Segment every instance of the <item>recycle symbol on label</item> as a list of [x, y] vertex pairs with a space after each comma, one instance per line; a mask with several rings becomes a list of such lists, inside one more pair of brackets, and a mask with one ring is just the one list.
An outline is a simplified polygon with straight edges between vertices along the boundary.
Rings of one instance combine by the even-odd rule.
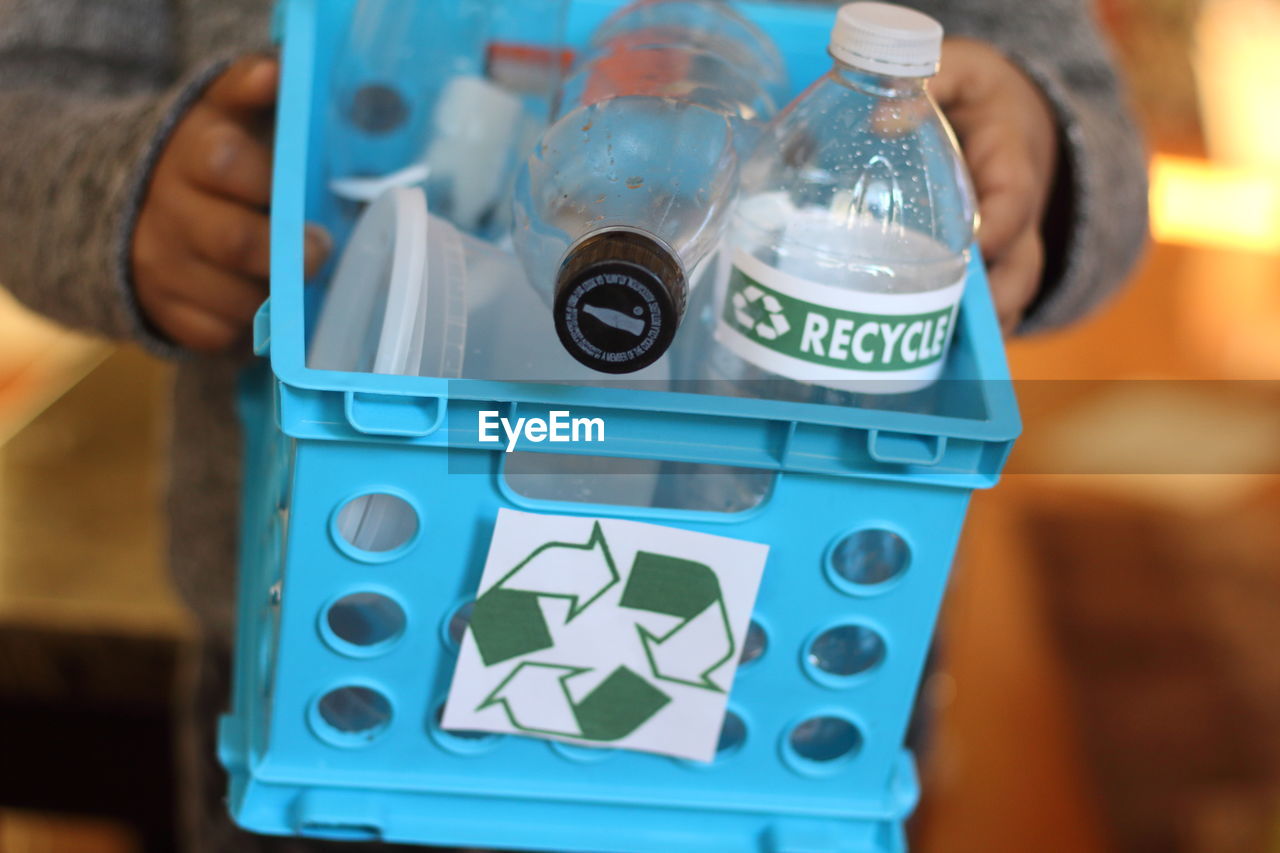
[[[745, 329], [753, 331], [761, 339], [773, 341], [790, 331], [791, 326], [785, 315], [782, 305], [774, 295], [765, 293], [760, 287], [749, 285], [733, 294], [732, 304], [737, 322]], [[756, 303], [760, 303], [764, 310], [765, 317], [759, 317], [759, 311], [755, 309]]]
[[[649, 671], [643, 675], [621, 664], [588, 693], [575, 701], [568, 686], [571, 680], [593, 670], [571, 662], [524, 661], [511, 671], [475, 710], [501, 706], [516, 729], [529, 733], [607, 742], [624, 739], [673, 700], [659, 685], [666, 682], [722, 693], [726, 691], [711, 679], [714, 672], [733, 658], [737, 650], [718, 577], [710, 567], [694, 561], [642, 551], [637, 553], [617, 607], [618, 618], [626, 618], [626, 611], [649, 612], [677, 619], [675, 626], [659, 636], [633, 620], [637, 641], [643, 644]], [[486, 667], [556, 647], [539, 599], [565, 599], [569, 604], [566, 625], [594, 606], [610, 606], [600, 598], [622, 581], [598, 521], [587, 543], [550, 542], [539, 546], [475, 601], [469, 628]]]

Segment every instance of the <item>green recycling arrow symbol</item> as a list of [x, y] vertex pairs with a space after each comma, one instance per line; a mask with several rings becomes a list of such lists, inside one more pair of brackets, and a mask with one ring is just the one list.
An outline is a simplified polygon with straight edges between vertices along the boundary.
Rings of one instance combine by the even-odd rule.
[[[778, 299], [755, 285], [749, 285], [733, 295], [732, 303], [735, 319], [746, 330], [751, 331], [764, 340], [773, 341], [781, 337], [791, 330], [791, 326]], [[755, 308], [757, 302], [763, 309], [764, 317], [759, 317]]]
[[626, 737], [670, 702], [670, 698], [627, 667], [620, 666], [580, 701], [574, 703], [566, 682], [590, 670], [584, 668], [528, 662], [519, 665], [485, 700], [476, 710], [502, 705], [514, 727], [528, 733], [571, 737], [599, 741], [614, 741]]
[[567, 599], [571, 606], [565, 623], [570, 622], [619, 581], [619, 575], [598, 521], [589, 540], [582, 544], [553, 542], [540, 546], [476, 601], [470, 623], [482, 660], [489, 666], [517, 657], [554, 647], [554, 642], [538, 601], [540, 597]]
[[713, 570], [702, 563], [640, 551], [634, 563], [620, 603], [622, 607], [665, 614], [683, 620], [663, 636], [656, 636], [641, 625], [636, 627], [656, 678], [720, 692], [725, 691], [710, 678], [713, 672], [734, 657], [736, 649], [728, 613], [717, 576]]
[[[539, 599], [557, 598], [569, 601], [568, 625], [621, 580], [599, 522], [586, 543], [551, 542], [538, 547], [476, 600], [469, 627], [485, 667], [556, 647]], [[635, 628], [655, 679], [722, 693], [726, 690], [711, 680], [714, 672], [735, 657], [736, 645], [718, 576], [708, 565], [680, 558], [641, 551], [636, 555], [618, 606], [679, 620], [661, 636], [638, 624]], [[668, 695], [627, 666], [619, 666], [590, 692], [575, 703], [567, 682], [593, 670], [573, 665], [527, 660], [515, 667], [475, 710], [502, 706], [512, 726], [523, 732], [609, 742], [627, 737], [671, 701]]]

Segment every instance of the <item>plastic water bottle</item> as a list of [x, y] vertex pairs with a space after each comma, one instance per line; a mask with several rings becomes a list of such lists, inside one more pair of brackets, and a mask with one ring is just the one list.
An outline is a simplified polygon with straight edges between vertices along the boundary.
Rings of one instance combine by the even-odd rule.
[[594, 33], [576, 73], [566, 80], [561, 105], [570, 108], [624, 95], [658, 96], [693, 102], [722, 111], [734, 121], [739, 147], [748, 154], [756, 138], [750, 131], [759, 119], [772, 116], [788, 95], [788, 82], [781, 56], [770, 37], [736, 12], [725, 0], [641, 0], [609, 18]]
[[597, 371], [616, 374], [633, 372], [656, 362], [670, 347], [685, 311], [691, 284], [705, 259], [717, 248], [736, 193], [741, 151], [750, 147], [761, 124], [772, 116], [785, 73], [779, 54], [767, 37], [725, 3], [714, 0], [648, 0], [627, 6], [600, 28], [577, 70], [565, 84], [559, 118], [545, 133], [517, 183], [514, 240], [531, 282], [551, 305], [558, 340], [575, 359]]
[[841, 8], [830, 44], [835, 67], [778, 115], [743, 170], [741, 197], [730, 228], [724, 274], [702, 320], [714, 329], [703, 363], [711, 378], [730, 381], [719, 393], [751, 393], [749, 380], [769, 380], [770, 396], [813, 402], [847, 402], [846, 392], [866, 394], [903, 393], [925, 388], [940, 377], [954, 330], [974, 235], [974, 202], [969, 178], [955, 138], [925, 86], [939, 66], [943, 27], [925, 14], [886, 3], [858, 2]]

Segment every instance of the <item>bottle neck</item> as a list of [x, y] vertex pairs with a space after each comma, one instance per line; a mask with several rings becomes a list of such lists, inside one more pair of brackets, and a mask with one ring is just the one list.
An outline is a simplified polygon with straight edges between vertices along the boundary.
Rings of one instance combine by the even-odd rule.
[[929, 77], [907, 77], [879, 74], [862, 70], [837, 60], [831, 73], [834, 78], [843, 85], [883, 98], [915, 98], [923, 95]]

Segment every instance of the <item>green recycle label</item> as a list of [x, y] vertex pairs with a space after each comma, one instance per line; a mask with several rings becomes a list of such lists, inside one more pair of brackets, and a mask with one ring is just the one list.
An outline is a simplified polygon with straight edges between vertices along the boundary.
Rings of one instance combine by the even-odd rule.
[[886, 373], [924, 367], [936, 363], [944, 356], [956, 310], [954, 305], [931, 311], [911, 314], [880, 314], [841, 309], [797, 298], [771, 288], [735, 266], [730, 276], [721, 319], [723, 323], [756, 344], [789, 359], [844, 370]]
[[[598, 521], [586, 543], [550, 541], [534, 549], [476, 601], [469, 629], [486, 668], [539, 652], [538, 659], [520, 662], [474, 710], [502, 707], [512, 727], [522, 732], [608, 742], [628, 737], [673, 700], [663, 683], [673, 683], [724, 694], [710, 676], [735, 657], [737, 651], [730, 618], [717, 574], [704, 563], [646, 551], [637, 552], [617, 606], [602, 601], [602, 596], [622, 580]], [[568, 603], [566, 626], [592, 608], [611, 607], [619, 620], [632, 613], [636, 642], [642, 644], [649, 671], [641, 674], [624, 665], [615, 667], [596, 687], [575, 702], [568, 683], [594, 670], [574, 660], [574, 649], [558, 649], [540, 599], [561, 599]], [[658, 636], [635, 620], [644, 612], [675, 619], [675, 626]]]

